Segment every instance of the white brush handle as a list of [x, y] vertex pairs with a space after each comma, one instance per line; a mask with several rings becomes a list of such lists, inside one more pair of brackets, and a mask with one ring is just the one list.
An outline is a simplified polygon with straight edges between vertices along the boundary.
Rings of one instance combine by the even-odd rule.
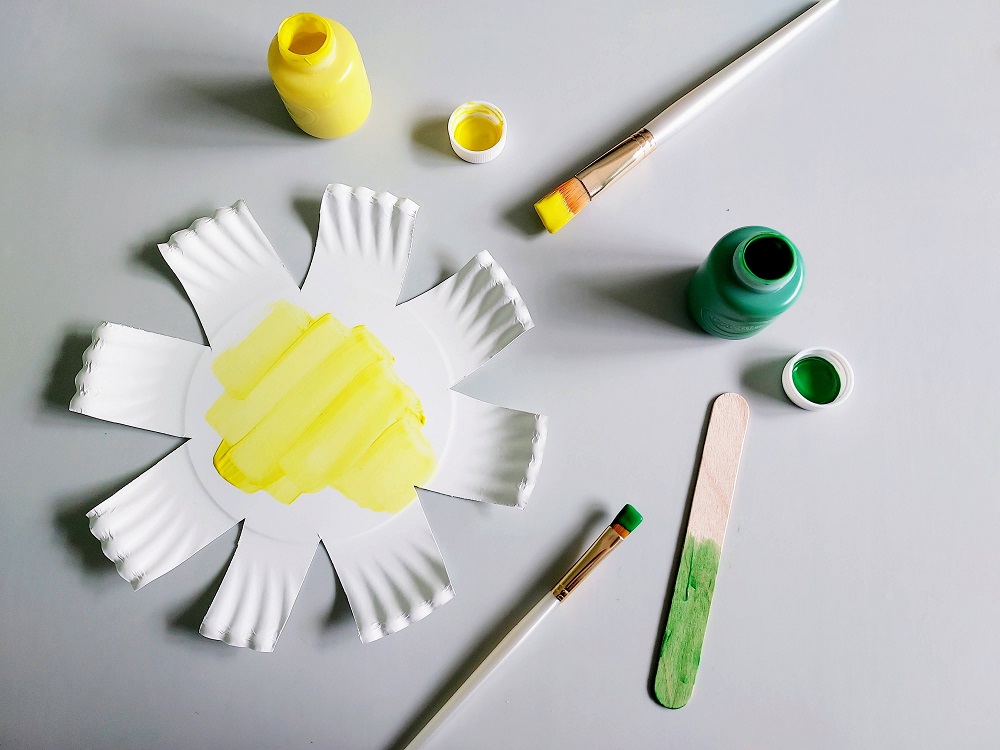
[[404, 750], [413, 750], [423, 745], [426, 741], [461, 705], [529, 634], [560, 602], [552, 593], [548, 592], [508, 634], [500, 642], [462, 685], [409, 743]]
[[753, 71], [837, 4], [840, 0], [821, 0], [800, 15], [693, 90], [678, 100], [650, 122], [646, 129], [650, 131], [657, 145], [675, 134], [744, 79]]

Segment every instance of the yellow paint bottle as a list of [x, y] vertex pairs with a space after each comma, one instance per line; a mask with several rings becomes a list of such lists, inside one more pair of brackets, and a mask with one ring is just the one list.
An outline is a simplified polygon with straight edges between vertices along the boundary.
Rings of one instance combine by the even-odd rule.
[[304, 132], [319, 138], [337, 138], [353, 132], [366, 120], [371, 108], [371, 89], [357, 43], [349, 31], [339, 23], [312, 13], [299, 13], [284, 19], [268, 50], [268, 67], [275, 86], [293, 120]]

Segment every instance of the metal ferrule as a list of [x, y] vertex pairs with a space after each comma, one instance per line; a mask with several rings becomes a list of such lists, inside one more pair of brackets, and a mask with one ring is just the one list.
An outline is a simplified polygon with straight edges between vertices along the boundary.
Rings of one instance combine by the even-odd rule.
[[602, 190], [620, 178], [655, 149], [656, 144], [651, 132], [644, 128], [623, 141], [579, 172], [576, 176], [582, 183], [592, 199]]
[[621, 542], [628, 533], [615, 523], [606, 529], [603, 533], [552, 590], [552, 594], [560, 601], [566, 598], [587, 576], [596, 566], [615, 546]]

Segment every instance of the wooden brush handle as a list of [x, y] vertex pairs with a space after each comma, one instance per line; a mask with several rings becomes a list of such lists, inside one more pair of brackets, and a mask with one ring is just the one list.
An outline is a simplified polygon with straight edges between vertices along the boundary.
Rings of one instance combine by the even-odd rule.
[[840, 0], [821, 0], [800, 15], [671, 105], [647, 125], [646, 129], [650, 131], [658, 145], [684, 127], [706, 109], [717, 101], [777, 52], [836, 5]]

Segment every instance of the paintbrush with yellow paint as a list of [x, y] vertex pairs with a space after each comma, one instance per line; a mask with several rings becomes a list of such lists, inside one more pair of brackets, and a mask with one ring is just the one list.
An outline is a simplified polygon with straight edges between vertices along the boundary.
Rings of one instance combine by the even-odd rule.
[[648, 155], [660, 144], [680, 130], [773, 55], [837, 4], [839, 0], [821, 0], [697, 87], [672, 104], [646, 126], [627, 138], [534, 204], [536, 211], [549, 233], [555, 233], [581, 211], [597, 194], [620, 178]]

